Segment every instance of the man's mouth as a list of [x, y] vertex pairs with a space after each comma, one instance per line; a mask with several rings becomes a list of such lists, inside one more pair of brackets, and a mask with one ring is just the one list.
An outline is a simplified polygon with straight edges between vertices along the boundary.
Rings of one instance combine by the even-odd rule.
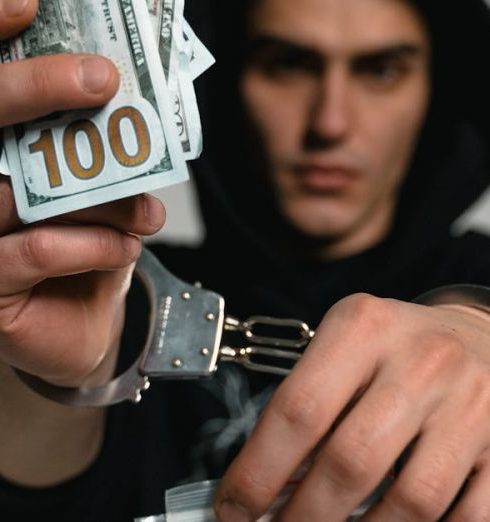
[[302, 189], [311, 192], [337, 192], [347, 190], [356, 180], [359, 177], [354, 169], [342, 165], [330, 164], [308, 163], [299, 165], [293, 166], [293, 172], [297, 181]]

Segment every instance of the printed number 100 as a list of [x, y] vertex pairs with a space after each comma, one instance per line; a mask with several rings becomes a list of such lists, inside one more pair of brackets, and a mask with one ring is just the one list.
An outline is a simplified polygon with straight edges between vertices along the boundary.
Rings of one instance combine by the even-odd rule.
[[[142, 114], [134, 107], [127, 106], [118, 109], [111, 114], [108, 121], [108, 135], [111, 151], [117, 162], [126, 167], [135, 167], [144, 163], [151, 154], [151, 139], [147, 124]], [[63, 132], [63, 152], [66, 163], [73, 176], [85, 180], [94, 178], [102, 173], [105, 163], [105, 153], [103, 140], [97, 126], [91, 121], [87, 119], [82, 119], [70, 123]], [[41, 132], [39, 140], [29, 145], [29, 149], [31, 153], [41, 152], [44, 156], [44, 160], [48, 175], [50, 187], [54, 188], [63, 185], [52, 129], [46, 129]], [[137, 148], [135, 153], [129, 155], [124, 144], [121, 133], [121, 122], [125, 119], [129, 120], [133, 128], [137, 143]], [[76, 140], [78, 133], [84, 133], [88, 141], [92, 158], [89, 166], [83, 166], [78, 153]]]

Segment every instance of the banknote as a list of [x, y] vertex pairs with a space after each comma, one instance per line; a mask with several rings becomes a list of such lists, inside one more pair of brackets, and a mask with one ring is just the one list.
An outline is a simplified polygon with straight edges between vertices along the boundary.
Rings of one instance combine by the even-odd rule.
[[73, 53], [92, 53], [107, 56], [117, 65], [121, 76], [121, 87], [112, 101], [102, 108], [95, 110], [74, 111], [55, 115], [8, 129], [5, 133], [5, 147], [19, 215], [24, 222], [32, 222], [59, 214], [152, 190], [187, 180], [188, 174], [174, 120], [173, 102], [169, 93], [146, 0], [42, 0], [36, 21], [19, 38], [3, 44], [0, 50], [3, 63], [44, 54]]
[[0, 174], [7, 175], [9, 175], [9, 169], [7, 161], [6, 156], [5, 150], [1, 150], [0, 155]]
[[[214, 57], [196, 35], [185, 17], [182, 21], [182, 34], [180, 50], [187, 56], [179, 58], [178, 63], [179, 69], [176, 75], [175, 67], [172, 69], [173, 77], [170, 84], [178, 85], [173, 96], [175, 116], [179, 131], [183, 150], [187, 153], [185, 159], [193, 159], [198, 156], [202, 148], [202, 133], [199, 116], [199, 111], [192, 82], [201, 75], [215, 63]], [[173, 12], [172, 5], [167, 2], [165, 14], [166, 16], [165, 23], [163, 23], [165, 0], [146, 0], [149, 13], [151, 18], [153, 31], [158, 44], [163, 43], [162, 50], [163, 57], [162, 62], [166, 68], [166, 80], [168, 77], [171, 51], [175, 53], [179, 40], [170, 41], [165, 27], [172, 24], [173, 18]], [[8, 167], [5, 151], [0, 146], [0, 172], [7, 173]], [[192, 139], [187, 139], [188, 133], [192, 131]], [[171, 26], [172, 36], [176, 36]]]
[[159, 33], [163, 14], [163, 4], [164, 0], [147, 0], [147, 7], [152, 21], [153, 33], [158, 44], [159, 37]]
[[179, 33], [176, 37], [178, 53], [179, 71], [179, 86], [189, 135], [190, 139], [190, 153], [185, 155], [186, 159], [194, 159], [200, 156], [202, 151], [203, 141], [202, 128], [194, 84], [191, 73], [190, 64], [190, 56], [185, 52], [183, 42], [183, 34]]
[[212, 54], [197, 36], [192, 28], [185, 18], [183, 24], [183, 48], [188, 58], [190, 75], [193, 81], [199, 77], [215, 63], [215, 59]]
[[202, 134], [199, 112], [192, 81], [187, 75], [186, 58], [181, 57], [183, 25], [184, 0], [161, 0], [163, 7], [160, 26], [158, 44], [160, 57], [166, 78], [173, 105], [173, 112], [185, 159], [192, 160], [199, 156], [201, 152]]
[[196, 35], [192, 28], [187, 21], [183, 18], [182, 32], [177, 39], [177, 43], [179, 50], [179, 71], [180, 87], [184, 104], [184, 110], [190, 107], [191, 111], [186, 114], [192, 139], [193, 149], [192, 147], [193, 157], [198, 157], [202, 151], [203, 143], [202, 129], [196, 96], [194, 88], [194, 81], [215, 63], [214, 57]]

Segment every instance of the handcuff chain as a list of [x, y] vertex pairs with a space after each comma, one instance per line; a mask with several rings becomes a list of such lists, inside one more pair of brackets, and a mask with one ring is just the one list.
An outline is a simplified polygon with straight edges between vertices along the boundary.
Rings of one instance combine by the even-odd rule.
[[[300, 359], [302, 350], [307, 345], [314, 335], [314, 331], [303, 321], [295, 319], [281, 319], [264, 316], [253, 316], [243, 321], [231, 316], [226, 316], [224, 322], [224, 331], [241, 332], [247, 341], [261, 346], [249, 345], [237, 348], [226, 345], [220, 346], [219, 357], [220, 361], [227, 362], [233, 362], [253, 371], [285, 376], [290, 373], [291, 369], [278, 365], [255, 362], [254, 357], [261, 356], [270, 359], [296, 361]], [[298, 335], [294, 338], [263, 336], [255, 333], [256, 328], [261, 326], [286, 328], [297, 330]]]

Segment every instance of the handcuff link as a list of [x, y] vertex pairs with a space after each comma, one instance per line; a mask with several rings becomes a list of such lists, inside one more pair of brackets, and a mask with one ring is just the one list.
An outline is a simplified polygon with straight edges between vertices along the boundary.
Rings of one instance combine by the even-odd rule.
[[[134, 271], [145, 288], [148, 297], [150, 309], [149, 329], [144, 347], [135, 362], [123, 373], [104, 385], [91, 388], [68, 388], [55, 386], [20, 370], [16, 370], [21, 379], [30, 387], [48, 399], [71, 406], [107, 406], [127, 400], [139, 402], [143, 391], [149, 388], [151, 379], [183, 380], [211, 377], [216, 371], [220, 361], [236, 363], [254, 371], [286, 376], [291, 370], [278, 364], [284, 361], [297, 361], [314, 333], [303, 321], [292, 319], [278, 319], [262, 316], [255, 316], [243, 321], [225, 315], [225, 303], [222, 296], [212, 291], [203, 289], [200, 284], [192, 285], [181, 280], [168, 271], [148, 249], [144, 248]], [[281, 337], [259, 335], [257, 330], [261, 328], [279, 330], [285, 329], [295, 336]], [[227, 332], [244, 339], [243, 345], [238, 347], [222, 343]]]
[[[200, 284], [191, 285], [179, 279], [167, 270], [149, 250], [144, 247], [136, 267], [136, 274], [144, 286], [148, 296], [150, 307], [149, 331], [142, 352], [130, 368], [103, 386], [91, 388], [65, 388], [52, 385], [20, 370], [16, 370], [21, 379], [30, 387], [47, 398], [67, 405], [78, 406], [106, 406], [129, 400], [138, 403], [141, 399], [141, 393], [148, 388], [152, 379], [184, 380], [211, 377], [216, 371], [220, 362], [233, 362], [253, 371], [285, 376], [291, 371], [291, 365], [300, 359], [302, 352], [314, 335], [314, 331], [303, 321], [294, 319], [279, 319], [263, 316], [254, 316], [244, 321], [225, 315], [225, 301], [219, 294], [202, 288]], [[449, 285], [432, 290], [416, 298], [413, 302], [426, 305], [455, 304], [471, 306], [490, 312], [490, 289], [476, 285]], [[289, 336], [260, 335], [257, 330], [264, 329], [269, 330], [288, 332]], [[223, 338], [228, 332], [243, 340], [230, 343]], [[237, 348], [233, 344], [243, 344]]]

